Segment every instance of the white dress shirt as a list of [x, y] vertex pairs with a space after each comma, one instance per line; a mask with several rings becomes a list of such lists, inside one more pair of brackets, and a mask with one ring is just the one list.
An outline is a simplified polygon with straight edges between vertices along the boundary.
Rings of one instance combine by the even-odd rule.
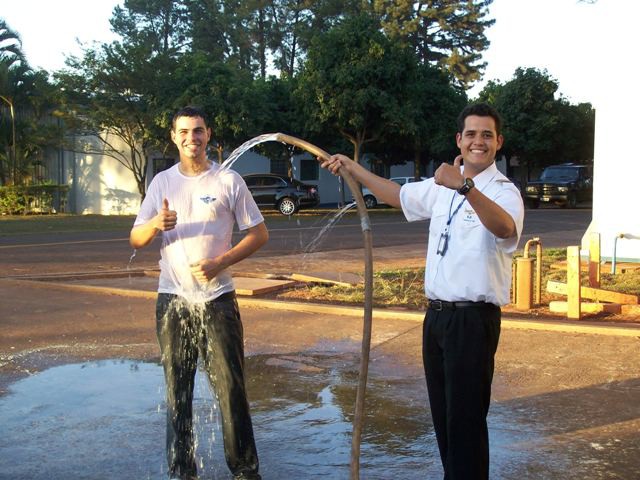
[[[408, 221], [430, 219], [429, 235], [425, 276], [425, 293], [427, 298], [449, 301], [483, 301], [499, 305], [509, 304], [512, 269], [512, 257], [521, 236], [524, 214], [523, 202], [519, 190], [492, 164], [473, 178], [476, 188], [506, 211], [514, 220], [517, 232], [515, 238], [499, 239], [483, 226], [476, 213], [462, 195], [446, 187], [435, 184], [433, 179], [403, 185], [400, 192], [400, 198], [402, 209]], [[437, 254], [438, 247], [450, 216], [451, 220], [448, 230], [448, 245], [444, 255]]]

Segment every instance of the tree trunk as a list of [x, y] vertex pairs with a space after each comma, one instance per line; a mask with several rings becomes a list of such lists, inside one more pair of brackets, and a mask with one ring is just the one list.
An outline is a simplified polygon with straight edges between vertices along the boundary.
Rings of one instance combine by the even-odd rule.
[[420, 167], [421, 165], [421, 153], [419, 147], [416, 146], [414, 152], [414, 178], [417, 182], [420, 179], [421, 175]]

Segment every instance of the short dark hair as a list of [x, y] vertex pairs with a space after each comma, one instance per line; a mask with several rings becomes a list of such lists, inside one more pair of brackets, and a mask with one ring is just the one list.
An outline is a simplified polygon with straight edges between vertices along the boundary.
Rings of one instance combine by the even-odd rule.
[[177, 119], [181, 117], [199, 117], [203, 119], [205, 123], [205, 126], [208, 126], [207, 116], [202, 108], [195, 106], [185, 106], [179, 110], [175, 113], [172, 119], [172, 130], [175, 131]]
[[490, 117], [494, 119], [496, 131], [496, 135], [501, 135], [502, 125], [502, 118], [496, 109], [492, 106], [483, 102], [481, 103], [471, 104], [464, 108], [457, 118], [457, 122], [458, 132], [461, 133], [464, 131], [466, 117], [473, 115], [484, 117]]

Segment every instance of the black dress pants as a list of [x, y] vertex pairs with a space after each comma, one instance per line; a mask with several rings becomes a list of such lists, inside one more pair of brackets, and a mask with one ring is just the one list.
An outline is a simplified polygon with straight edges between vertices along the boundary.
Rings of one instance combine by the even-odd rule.
[[156, 307], [157, 335], [161, 351], [166, 384], [167, 414], [166, 450], [170, 476], [186, 479], [197, 478], [197, 473], [192, 425], [192, 404], [195, 375], [199, 354], [211, 385], [218, 400], [221, 416], [225, 458], [231, 472], [239, 478], [258, 479], [258, 459], [245, 387], [244, 372], [243, 330], [234, 291], [204, 304], [190, 304], [180, 296], [159, 293]]
[[501, 312], [499, 307], [491, 304], [480, 304], [476, 306], [467, 306], [459, 308], [447, 308], [437, 311], [430, 308], [427, 312], [423, 328], [423, 358], [430, 404], [436, 436], [446, 480], [485, 480], [489, 478], [489, 440], [486, 420], [489, 408], [495, 356], [500, 332]]

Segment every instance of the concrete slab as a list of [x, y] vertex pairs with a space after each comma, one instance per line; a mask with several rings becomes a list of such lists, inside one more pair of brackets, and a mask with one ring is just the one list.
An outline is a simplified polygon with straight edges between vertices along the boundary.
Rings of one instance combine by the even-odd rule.
[[[158, 278], [157, 272], [138, 272], [134, 274], [117, 274], [101, 275], [97, 274], [89, 275], [74, 274], [70, 275], [47, 276], [31, 277], [21, 279], [28, 281], [44, 281], [85, 288], [86, 291], [96, 290], [90, 287], [99, 287], [105, 289], [113, 289], [114, 293], [123, 289], [126, 296], [126, 291], [147, 292], [157, 292]], [[236, 288], [236, 294], [244, 296], [253, 296], [262, 295], [293, 287], [297, 282], [293, 280], [287, 280], [251, 277], [233, 277]]]

